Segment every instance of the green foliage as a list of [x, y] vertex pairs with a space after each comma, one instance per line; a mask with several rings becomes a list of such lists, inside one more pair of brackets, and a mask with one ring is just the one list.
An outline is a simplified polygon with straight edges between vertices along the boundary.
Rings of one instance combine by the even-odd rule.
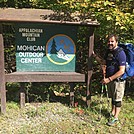
[[7, 109], [9, 110], [14, 109], [15, 110], [19, 110], [18, 104], [12, 101], [9, 103], [7, 103]]
[[[97, 30], [96, 34], [100, 36], [100, 38], [104, 39], [111, 33], [115, 33], [119, 35], [120, 37], [120, 41], [122, 42], [126, 42], [131, 40], [132, 44], [134, 42], [133, 39], [133, 32], [132, 32], [134, 28], [134, 22], [133, 20], [134, 16], [131, 10], [132, 6], [129, 5], [132, 4], [132, 1], [127, 1], [125, 5], [127, 6], [125, 8], [123, 3], [119, 3], [106, 1], [97, 1], [92, 4], [95, 15], [97, 19], [100, 23], [100, 27], [99, 31]], [[124, 7], [123, 9], [121, 8]], [[103, 43], [105, 43], [104, 41]], [[125, 10], [126, 9], [128, 10]]]
[[11, 101], [18, 102], [19, 100], [19, 91], [20, 87], [19, 83], [8, 83], [10, 82], [6, 83], [6, 87], [7, 91], [6, 93], [7, 97], [7, 101]]

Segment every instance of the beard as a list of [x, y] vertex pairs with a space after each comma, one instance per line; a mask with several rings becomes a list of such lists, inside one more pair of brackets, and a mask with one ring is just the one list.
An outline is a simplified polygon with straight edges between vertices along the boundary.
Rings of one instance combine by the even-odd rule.
[[115, 46], [112, 44], [108, 44], [108, 48], [111, 52], [112, 51], [114, 50], [116, 46]]

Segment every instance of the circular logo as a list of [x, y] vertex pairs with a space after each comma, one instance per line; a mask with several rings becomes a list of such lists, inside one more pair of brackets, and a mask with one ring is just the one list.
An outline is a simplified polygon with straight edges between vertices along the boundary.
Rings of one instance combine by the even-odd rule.
[[64, 65], [70, 62], [75, 56], [76, 49], [74, 41], [68, 36], [63, 34], [58, 34], [54, 36], [49, 39], [46, 45], [46, 55], [49, 60], [53, 63], [59, 65]]

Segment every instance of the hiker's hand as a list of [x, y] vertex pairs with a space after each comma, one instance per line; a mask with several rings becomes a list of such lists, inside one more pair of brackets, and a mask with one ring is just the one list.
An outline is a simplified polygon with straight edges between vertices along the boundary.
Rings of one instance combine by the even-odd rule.
[[108, 78], [103, 77], [105, 78], [102, 80], [102, 84], [106, 84], [110, 82], [110, 79]]

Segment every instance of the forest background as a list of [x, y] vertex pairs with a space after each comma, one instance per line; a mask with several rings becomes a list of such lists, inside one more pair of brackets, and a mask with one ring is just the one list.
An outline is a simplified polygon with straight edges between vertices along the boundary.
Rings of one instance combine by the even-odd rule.
[[[63, 14], [59, 20], [74, 21], [91, 21], [89, 20], [97, 21], [101, 24], [95, 31], [95, 40], [94, 49], [97, 54], [103, 56], [106, 49], [106, 40], [107, 36], [111, 33], [116, 33], [120, 38], [120, 42], [127, 43], [134, 43], [133, 36], [134, 38], [134, 1], [132, 0], [74, 0], [0, 0], [0, 8], [20, 8], [43, 9], [49, 9], [59, 14]], [[67, 83], [57, 83], [59, 84], [53, 83], [25, 83], [27, 96], [27, 101], [44, 101], [44, 98], [50, 100], [51, 96], [50, 96], [53, 91], [60, 93], [69, 91], [69, 87]], [[14, 33], [12, 30], [12, 26], [4, 24], [4, 33], [5, 55], [5, 71], [8, 73], [16, 71], [15, 60], [15, 52]], [[82, 48], [83, 44], [87, 44], [87, 39], [88, 31], [85, 27], [79, 31], [78, 35], [78, 39], [77, 45], [78, 43], [77, 59], [76, 64], [78, 64], [78, 70], [83, 73], [87, 73], [88, 46]], [[101, 72], [99, 64], [94, 60], [93, 63], [93, 75], [91, 87], [92, 89], [92, 94], [98, 93], [101, 87], [100, 84], [101, 77]], [[19, 86], [17, 83], [7, 83], [7, 99], [13, 101], [18, 101], [18, 97], [15, 96], [18, 92]], [[75, 87], [75, 95], [79, 98], [86, 95], [86, 85], [82, 83], [77, 83]]]

